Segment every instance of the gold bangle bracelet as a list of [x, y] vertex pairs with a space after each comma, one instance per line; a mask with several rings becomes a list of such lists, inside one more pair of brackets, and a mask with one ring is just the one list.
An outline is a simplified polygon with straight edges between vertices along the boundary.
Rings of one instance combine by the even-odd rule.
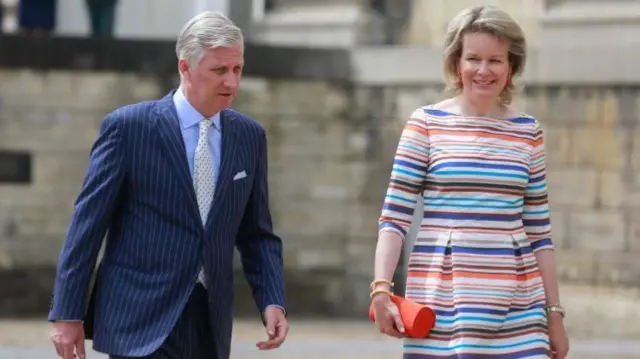
[[558, 304], [554, 304], [556, 305], [549, 305], [545, 307], [545, 313], [547, 316], [552, 313], [556, 312], [558, 313], [564, 318], [566, 314], [564, 308]]
[[392, 288], [394, 287], [394, 283], [392, 281], [383, 279], [378, 279], [380, 280], [374, 280], [370, 285], [370, 289], [372, 290], [376, 289], [376, 286], [380, 284], [387, 284]]
[[384, 293], [385, 294], [390, 295], [388, 296], [393, 296], [393, 294], [391, 291], [383, 289], [374, 289], [370, 294], [370, 299], [373, 299], [376, 295]]

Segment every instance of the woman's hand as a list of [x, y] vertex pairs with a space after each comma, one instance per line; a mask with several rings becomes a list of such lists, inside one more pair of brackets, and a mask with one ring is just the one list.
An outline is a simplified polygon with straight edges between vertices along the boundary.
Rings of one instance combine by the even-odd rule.
[[385, 293], [378, 293], [373, 297], [372, 301], [376, 326], [381, 333], [398, 338], [404, 337], [404, 327], [397, 305], [391, 301], [390, 296]]
[[565, 329], [562, 315], [559, 313], [550, 313], [548, 317], [548, 325], [549, 337], [551, 344], [551, 359], [565, 359], [569, 351], [569, 340]]

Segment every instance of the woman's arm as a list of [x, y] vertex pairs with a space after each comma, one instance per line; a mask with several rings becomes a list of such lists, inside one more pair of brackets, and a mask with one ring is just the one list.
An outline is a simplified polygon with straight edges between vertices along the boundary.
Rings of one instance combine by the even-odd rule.
[[529, 166], [530, 174], [529, 182], [526, 188], [524, 201], [523, 220], [524, 226], [539, 267], [543, 283], [546, 301], [547, 317], [547, 325], [551, 351], [554, 358], [565, 358], [569, 350], [569, 342], [564, 325], [564, 311], [560, 305], [554, 248], [551, 238], [551, 225], [549, 209], [543, 132], [538, 122], [536, 122], [535, 133]]
[[556, 305], [560, 305], [560, 298], [556, 270], [555, 251], [551, 249], [544, 249], [536, 252], [535, 254], [542, 277], [546, 299], [546, 306]]
[[417, 110], [407, 122], [402, 133], [395, 155], [389, 183], [379, 223], [379, 234], [375, 258], [375, 272], [376, 288], [390, 290], [389, 284], [383, 281], [391, 282], [402, 250], [405, 237], [411, 227], [414, 211], [418, 196], [421, 191], [425, 178], [429, 161], [429, 143], [426, 122], [423, 118], [422, 110]]
[[529, 166], [530, 174], [529, 182], [525, 191], [523, 217], [523, 224], [533, 251], [538, 263], [544, 285], [547, 306], [560, 304], [554, 248], [551, 237], [551, 225], [548, 201], [548, 195], [546, 173], [546, 164], [544, 146], [544, 138], [541, 126], [536, 121], [535, 133]]
[[374, 277], [377, 282], [374, 289], [382, 289], [390, 291], [392, 290], [390, 283], [393, 279], [394, 273], [397, 267], [403, 247], [403, 238], [395, 232], [389, 231], [382, 231], [379, 235], [376, 249], [375, 260]]
[[376, 251], [374, 268], [375, 276], [372, 285], [371, 297], [375, 318], [376, 325], [379, 331], [387, 335], [400, 338], [404, 336], [404, 325], [397, 306], [391, 301], [390, 295], [393, 289], [392, 280], [402, 250], [405, 237], [409, 230], [412, 223], [415, 206], [425, 180], [429, 159], [428, 137], [426, 123], [422, 118], [425, 113], [417, 109], [406, 124], [401, 136], [394, 159], [391, 176], [379, 222], [379, 233]]

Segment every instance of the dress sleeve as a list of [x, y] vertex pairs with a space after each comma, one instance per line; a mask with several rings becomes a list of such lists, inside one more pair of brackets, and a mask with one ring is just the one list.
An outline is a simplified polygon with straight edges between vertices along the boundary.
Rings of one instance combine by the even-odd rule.
[[429, 143], [427, 127], [427, 122], [414, 114], [405, 124], [395, 155], [389, 183], [379, 223], [379, 232], [392, 231], [400, 235], [403, 241], [412, 223], [413, 215], [418, 196], [421, 191], [426, 176], [429, 160]]
[[551, 225], [548, 201], [548, 197], [546, 171], [546, 166], [543, 129], [536, 120], [529, 166], [529, 180], [524, 195], [523, 224], [533, 251], [536, 252], [543, 249], [553, 249], [553, 245], [551, 237]]

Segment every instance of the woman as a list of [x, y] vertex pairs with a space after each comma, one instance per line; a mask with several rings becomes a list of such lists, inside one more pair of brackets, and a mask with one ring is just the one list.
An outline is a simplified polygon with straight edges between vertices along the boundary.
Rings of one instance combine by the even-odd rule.
[[512, 359], [517, 358], [565, 358], [568, 352], [568, 341], [563, 322], [564, 311], [560, 305], [548, 209], [544, 149], [541, 125], [532, 117], [509, 108], [514, 88], [513, 79], [522, 72], [526, 57], [526, 45], [522, 30], [509, 15], [493, 6], [478, 6], [463, 11], [450, 22], [445, 45], [445, 72], [455, 95], [447, 100], [416, 110], [406, 124], [399, 143], [381, 217], [371, 297], [379, 330], [387, 335], [403, 337], [403, 330], [397, 309], [390, 299], [392, 287], [391, 279], [398, 261], [405, 236], [411, 225], [413, 210], [419, 193], [424, 196], [424, 214], [408, 266], [406, 297], [433, 308], [436, 313], [436, 325], [427, 339], [404, 338], [404, 359], [469, 358]]

